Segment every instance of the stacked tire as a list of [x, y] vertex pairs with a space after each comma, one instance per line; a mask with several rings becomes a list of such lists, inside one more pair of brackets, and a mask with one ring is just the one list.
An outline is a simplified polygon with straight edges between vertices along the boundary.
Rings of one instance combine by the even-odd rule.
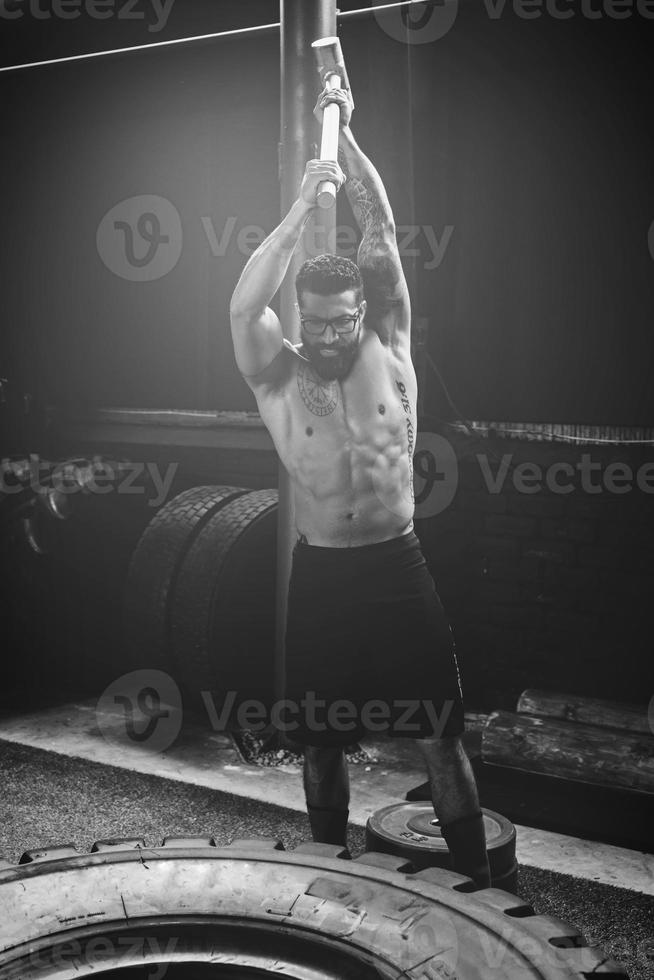
[[158, 512], [146, 529], [134, 553], [125, 590], [125, 635], [133, 668], [165, 669], [181, 685], [189, 706], [200, 708], [207, 694], [223, 699], [232, 696], [234, 711], [243, 700], [255, 699], [269, 705], [273, 688], [275, 620], [276, 545], [278, 495], [276, 490], [249, 491], [233, 487], [195, 487], [177, 496]]

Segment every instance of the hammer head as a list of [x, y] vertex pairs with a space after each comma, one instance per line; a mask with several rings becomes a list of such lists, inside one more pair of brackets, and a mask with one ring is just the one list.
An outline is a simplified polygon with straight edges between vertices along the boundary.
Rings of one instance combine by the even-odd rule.
[[312, 44], [316, 57], [319, 73], [323, 86], [330, 74], [339, 74], [341, 81], [341, 86], [350, 90], [350, 87], [339, 38], [335, 37], [327, 37], [316, 40]]

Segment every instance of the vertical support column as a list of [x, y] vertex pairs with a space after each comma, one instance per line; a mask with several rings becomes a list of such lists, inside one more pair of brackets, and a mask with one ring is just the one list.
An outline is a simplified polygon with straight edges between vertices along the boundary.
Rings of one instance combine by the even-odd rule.
[[[411, 354], [418, 382], [417, 405], [418, 418], [425, 413], [426, 361], [425, 357], [429, 320], [424, 316], [419, 315], [420, 303], [418, 294], [417, 257], [413, 252], [407, 256], [401, 256], [410, 296], [412, 312], [411, 335]], [[408, 214], [411, 231], [415, 232], [417, 225], [415, 202], [415, 168], [414, 163], [415, 137], [413, 125], [413, 115], [411, 111], [405, 114], [398, 113], [398, 122], [403, 119], [406, 130], [399, 138], [399, 142], [405, 149], [405, 184], [409, 200]], [[413, 61], [413, 47], [407, 35], [405, 46], [405, 104], [412, 107], [413, 101], [414, 70]]]
[[[281, 96], [281, 126], [279, 154], [282, 217], [287, 213], [297, 195], [306, 163], [316, 152], [314, 144], [318, 141], [318, 128], [312, 113], [319, 87], [319, 80], [311, 44], [317, 38], [336, 35], [336, 0], [280, 0], [281, 41], [280, 60]], [[288, 585], [295, 537], [293, 503], [288, 475], [280, 462], [277, 551], [275, 662], [275, 698], [282, 698], [285, 684], [284, 642]], [[305, 229], [304, 240], [299, 243], [280, 292], [280, 319], [285, 337], [295, 344], [299, 341], [299, 324], [294, 305], [296, 301], [294, 281], [299, 267], [306, 257], [328, 251], [335, 224], [335, 208], [327, 212], [317, 208]]]

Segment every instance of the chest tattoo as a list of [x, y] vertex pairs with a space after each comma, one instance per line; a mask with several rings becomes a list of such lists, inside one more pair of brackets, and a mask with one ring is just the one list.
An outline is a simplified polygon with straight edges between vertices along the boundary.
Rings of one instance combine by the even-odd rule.
[[299, 365], [297, 372], [297, 380], [299, 392], [306, 407], [316, 416], [325, 416], [333, 413], [338, 403], [338, 386], [335, 382], [322, 379], [305, 365]]

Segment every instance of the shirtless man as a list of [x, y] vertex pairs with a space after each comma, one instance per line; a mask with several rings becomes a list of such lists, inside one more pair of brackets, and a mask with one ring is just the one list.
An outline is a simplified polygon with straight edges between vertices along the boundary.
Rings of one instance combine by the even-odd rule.
[[[463, 707], [452, 634], [413, 529], [412, 454], [415, 440], [417, 383], [410, 352], [410, 301], [396, 243], [392, 211], [378, 172], [357, 145], [351, 130], [352, 100], [347, 90], [324, 91], [317, 101], [316, 118], [331, 100], [340, 105], [339, 163], [311, 160], [306, 166], [298, 197], [284, 219], [250, 258], [233, 293], [230, 310], [236, 362], [254, 397], [293, 487], [297, 536], [289, 588], [286, 642], [287, 698], [300, 709], [301, 721], [287, 727], [288, 736], [304, 746], [304, 790], [314, 840], [345, 845], [350, 787], [344, 749], [371, 730], [415, 738], [422, 752], [430, 779], [434, 806], [456, 870], [473, 878], [481, 888], [490, 883], [482, 819], [474, 776], [461, 742]], [[279, 319], [269, 305], [281, 285], [323, 179], [343, 185], [362, 235], [356, 263], [334, 255], [321, 255], [302, 264], [296, 282], [302, 344], [294, 346], [284, 339]]]

